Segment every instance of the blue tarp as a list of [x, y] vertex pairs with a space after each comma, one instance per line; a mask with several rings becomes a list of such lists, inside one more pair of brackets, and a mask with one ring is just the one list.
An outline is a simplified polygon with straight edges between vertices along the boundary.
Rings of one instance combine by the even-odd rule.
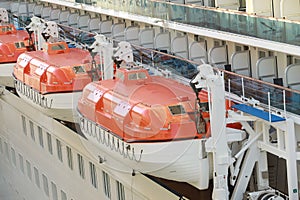
[[[251, 106], [249, 106], [245, 104], [236, 104], [231, 107], [237, 109], [241, 111], [257, 117], [258, 117], [267, 121], [270, 121], [269, 118], [269, 112], [267, 112], [263, 110], [258, 109]], [[271, 123], [272, 122], [286, 121], [284, 120], [286, 119], [273, 114], [271, 114]]]

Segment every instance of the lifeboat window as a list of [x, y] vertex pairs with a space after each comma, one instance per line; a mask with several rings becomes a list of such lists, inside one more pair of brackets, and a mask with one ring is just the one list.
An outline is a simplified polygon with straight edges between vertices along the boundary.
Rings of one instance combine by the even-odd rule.
[[51, 48], [51, 50], [65, 50], [66, 49], [64, 45], [58, 44], [57, 45], [53, 45]]
[[85, 70], [83, 66], [75, 66], [74, 65], [73, 70], [75, 73], [76, 74], [81, 73], [85, 73]]
[[12, 28], [8, 26], [4, 27], [2, 27], [2, 32], [5, 32], [12, 31]]
[[24, 42], [16, 42], [15, 44], [16, 48], [25, 48], [25, 46]]
[[143, 72], [138, 72], [136, 73], [130, 73], [128, 76], [128, 80], [132, 80], [145, 79], [147, 78], [146, 74]]
[[136, 80], [137, 78], [137, 74], [136, 73], [132, 73], [128, 75], [128, 80]]
[[185, 114], [186, 112], [183, 106], [181, 105], [175, 105], [173, 106], [168, 106], [169, 109], [173, 116], [174, 115]]
[[116, 77], [117, 79], [121, 79], [123, 82], [124, 78], [124, 74], [122, 72], [118, 72], [117, 70]]

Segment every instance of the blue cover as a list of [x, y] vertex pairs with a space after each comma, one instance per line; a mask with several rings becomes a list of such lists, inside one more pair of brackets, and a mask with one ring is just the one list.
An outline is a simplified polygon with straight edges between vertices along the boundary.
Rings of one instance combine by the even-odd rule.
[[[269, 112], [264, 111], [244, 104], [236, 104], [231, 107], [237, 109], [241, 111], [257, 117], [258, 117], [267, 121], [270, 121], [269, 118]], [[285, 121], [285, 118], [284, 118], [271, 114], [271, 118], [271, 122], [274, 122]]]

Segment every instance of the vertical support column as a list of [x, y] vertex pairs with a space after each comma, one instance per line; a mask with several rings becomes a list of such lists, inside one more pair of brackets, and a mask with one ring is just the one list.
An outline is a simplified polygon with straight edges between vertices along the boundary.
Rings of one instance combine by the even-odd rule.
[[263, 137], [263, 141], [265, 144], [269, 144], [269, 133], [270, 125], [269, 125], [265, 123], [263, 123], [262, 127]]
[[277, 136], [278, 148], [281, 150], [285, 150], [285, 137], [284, 133], [281, 129], [277, 128]]
[[266, 151], [263, 151], [258, 153], [259, 156], [258, 161], [256, 167], [257, 186], [258, 191], [259, 190], [263, 190], [269, 188], [268, 171], [267, 155]]
[[286, 146], [286, 151], [287, 155], [286, 162], [287, 167], [288, 187], [288, 191], [289, 199], [299, 199], [298, 190], [298, 183], [297, 176], [298, 178], [297, 171], [297, 163], [296, 144], [295, 129], [294, 125], [294, 121], [291, 119], [287, 119], [286, 122], [286, 132], [285, 136]]
[[[268, 170], [267, 153], [264, 151], [257, 151], [258, 155], [258, 161], [256, 164], [256, 170], [257, 184], [257, 188], [258, 190], [262, 190], [268, 188], [269, 186], [268, 174]], [[257, 134], [258, 133], [264, 132], [263, 137], [265, 137], [269, 135], [269, 126], [264, 124], [262, 121], [256, 121], [254, 126], [254, 130]], [[263, 139], [267, 139], [269, 138], [265, 138]]]
[[114, 68], [113, 66], [114, 64], [112, 59], [113, 55], [113, 44], [109, 42], [103, 45], [105, 47], [102, 50], [103, 59], [104, 65], [104, 73], [105, 79], [112, 79], [114, 75]]
[[228, 173], [229, 161], [230, 157], [227, 142], [226, 130], [225, 107], [225, 97], [223, 77], [219, 75], [213, 75], [208, 77], [207, 78], [207, 83], [211, 91], [212, 97], [211, 110], [211, 114], [210, 118], [211, 122], [211, 130], [212, 136], [209, 140], [210, 146], [210, 150], [213, 154], [214, 166], [214, 180], [213, 199], [218, 200], [225, 200], [229, 198], [228, 186], [227, 184], [228, 178]]

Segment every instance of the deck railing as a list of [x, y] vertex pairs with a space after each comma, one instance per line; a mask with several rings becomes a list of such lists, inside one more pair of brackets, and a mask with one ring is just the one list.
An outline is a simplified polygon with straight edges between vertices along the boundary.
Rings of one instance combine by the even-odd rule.
[[283, 19], [278, 19], [270, 17], [260, 16], [239, 11], [230, 10], [219, 8], [208, 7], [189, 4], [178, 4], [160, 0], [136, 0], [132, 1], [116, 0], [93, 0], [95, 1], [87, 0], [76, 0], [77, 3], [82, 3], [99, 7], [105, 9], [111, 9], [115, 11], [121, 11], [159, 19], [191, 25], [205, 28], [239, 34], [267, 40], [300, 46], [300, 22]]

